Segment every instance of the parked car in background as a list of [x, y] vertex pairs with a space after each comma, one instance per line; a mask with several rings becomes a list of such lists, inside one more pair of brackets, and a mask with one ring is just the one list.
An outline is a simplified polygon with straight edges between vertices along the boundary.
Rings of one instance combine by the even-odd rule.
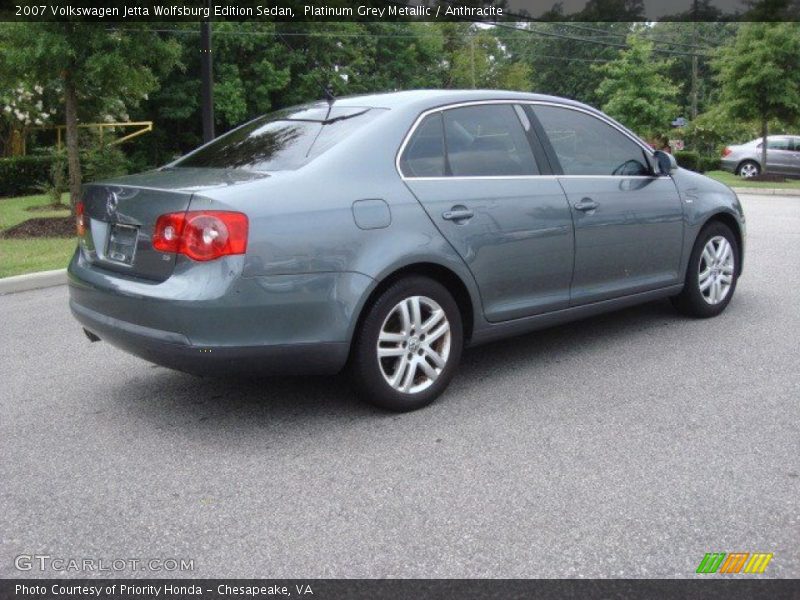
[[669, 297], [681, 312], [698, 318], [720, 315], [733, 296], [742, 265], [745, 239], [744, 213], [735, 193], [723, 184], [678, 167], [673, 156], [654, 151], [622, 125], [592, 107], [557, 97], [501, 91], [437, 91], [427, 90], [345, 98], [288, 109], [255, 119], [157, 171], [87, 185], [77, 209], [78, 247], [69, 266], [70, 306], [90, 339], [106, 341], [154, 363], [203, 375], [244, 371], [279, 373], [336, 373], [347, 366], [363, 399], [400, 412], [425, 406], [443, 392], [454, 374], [463, 348], [656, 299]]
[[[786, 135], [775, 135], [767, 137], [767, 172], [774, 174], [795, 177], [800, 177], [800, 136]], [[752, 178], [764, 171], [762, 163], [762, 137], [743, 144], [727, 146], [722, 153], [721, 168], [744, 178]]]

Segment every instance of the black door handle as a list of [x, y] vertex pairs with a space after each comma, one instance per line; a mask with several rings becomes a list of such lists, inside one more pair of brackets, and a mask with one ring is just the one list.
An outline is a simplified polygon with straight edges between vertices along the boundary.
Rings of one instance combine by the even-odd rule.
[[456, 221], [460, 221], [465, 220], [472, 218], [474, 215], [474, 211], [465, 207], [453, 207], [453, 209], [446, 211], [442, 214], [442, 218], [446, 220]]
[[574, 206], [575, 209], [581, 211], [586, 212], [594, 210], [598, 208], [599, 204], [589, 198], [584, 198], [577, 202]]

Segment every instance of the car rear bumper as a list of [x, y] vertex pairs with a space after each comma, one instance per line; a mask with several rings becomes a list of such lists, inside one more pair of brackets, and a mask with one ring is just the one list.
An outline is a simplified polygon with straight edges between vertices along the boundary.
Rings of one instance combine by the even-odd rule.
[[256, 346], [201, 346], [192, 344], [185, 336], [172, 332], [151, 329], [102, 315], [71, 300], [70, 307], [74, 316], [86, 329], [104, 341], [129, 353], [159, 365], [199, 375], [217, 375], [241, 373], [249, 373], [267, 375], [332, 374], [341, 370], [347, 359], [349, 344], [342, 342], [331, 342], [284, 344], [272, 344]]
[[[347, 359], [354, 320], [374, 280], [360, 273], [319, 273], [247, 278], [240, 277], [241, 265], [219, 261], [178, 269], [166, 282], [155, 284], [126, 279], [89, 265], [77, 251], [68, 269], [71, 310], [76, 319], [91, 333], [125, 351], [160, 365], [198, 374], [215, 374], [248, 372], [256, 374], [329, 374], [341, 370]], [[243, 261], [244, 256], [229, 259]]]
[[740, 161], [735, 159], [731, 160], [724, 158], [720, 160], [720, 168], [725, 171], [735, 173], [736, 168]]

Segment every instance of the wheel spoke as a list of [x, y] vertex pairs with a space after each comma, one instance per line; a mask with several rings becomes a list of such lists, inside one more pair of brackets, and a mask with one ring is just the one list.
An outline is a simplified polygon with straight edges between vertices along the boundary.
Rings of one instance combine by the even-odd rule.
[[711, 274], [712, 271], [710, 267], [707, 267], [706, 269], [698, 274], [698, 280], [701, 284], [706, 281]]
[[426, 341], [430, 344], [435, 341], [450, 330], [449, 322], [445, 321], [440, 324], [437, 328], [428, 334]]
[[400, 384], [409, 364], [408, 360], [404, 355], [397, 364], [396, 369], [389, 382], [391, 386], [395, 388], [399, 388]]
[[721, 294], [721, 285], [719, 280], [716, 278], [712, 286], [712, 299], [713, 303], [719, 302]]
[[405, 341], [406, 337], [403, 333], [389, 332], [385, 331], [381, 331], [379, 335], [379, 342], [392, 343], [401, 343]]
[[443, 357], [432, 348], [428, 346], [425, 349], [425, 355], [431, 359], [440, 370], [445, 366], [445, 361]]
[[432, 313], [430, 317], [422, 324], [421, 328], [421, 332], [426, 334], [432, 330], [445, 316], [444, 311], [439, 309]]
[[416, 375], [417, 362], [413, 360], [406, 360], [408, 367], [404, 378], [403, 379], [401, 386], [402, 391], [407, 392], [409, 391], [414, 380]]
[[713, 244], [709, 243], [705, 248], [702, 255], [704, 260], [707, 267], [709, 267], [713, 264], [714, 260], [713, 249]]
[[397, 357], [401, 356], [407, 353], [405, 349], [399, 346], [394, 347], [378, 347], [378, 358]]
[[718, 261], [722, 261], [727, 251], [728, 246], [728, 242], [723, 237], [719, 242], [718, 246], [717, 246], [715, 255]]
[[412, 324], [418, 333], [421, 328], [422, 324], [421, 311], [420, 300], [419, 296], [415, 296], [409, 299], [409, 306]]
[[431, 380], [435, 380], [438, 376], [437, 372], [424, 358], [417, 363], [427, 377]]
[[721, 276], [721, 281], [728, 286], [732, 284], [732, 275], [723, 273]]
[[406, 302], [404, 302], [399, 305], [402, 327], [405, 334], [409, 334], [411, 327], [411, 319], [408, 306]]
[[724, 244], [724, 249], [720, 257], [720, 261], [726, 265], [730, 259], [732, 255], [732, 248], [730, 244], [725, 239]]
[[708, 277], [700, 283], [699, 288], [701, 292], [704, 292], [713, 284], [714, 280], [712, 277]]

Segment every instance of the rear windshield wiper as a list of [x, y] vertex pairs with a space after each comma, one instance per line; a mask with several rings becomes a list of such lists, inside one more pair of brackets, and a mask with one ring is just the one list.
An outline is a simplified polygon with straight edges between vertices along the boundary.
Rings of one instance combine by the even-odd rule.
[[326, 119], [279, 119], [280, 121], [297, 122], [301, 122], [318, 123], [324, 125], [356, 117], [362, 115], [372, 109], [370, 108], [365, 108], [357, 112]]
[[323, 125], [331, 124], [335, 122], [344, 120], [356, 117], [364, 114], [370, 110], [368, 107], [358, 112], [354, 113], [331, 118], [320, 121]]

